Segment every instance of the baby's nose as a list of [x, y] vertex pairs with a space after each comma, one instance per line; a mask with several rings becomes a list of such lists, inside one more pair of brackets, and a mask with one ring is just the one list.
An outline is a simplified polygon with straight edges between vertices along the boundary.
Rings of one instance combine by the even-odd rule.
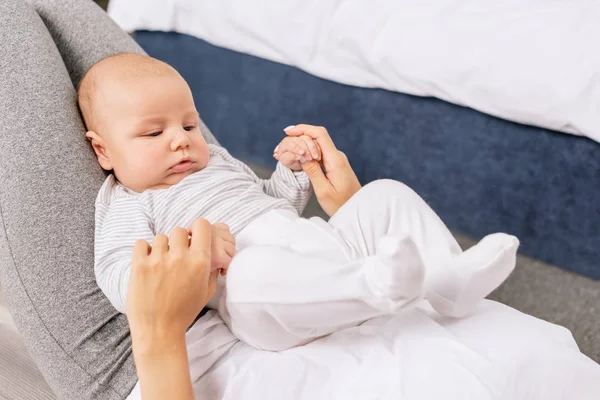
[[174, 150], [179, 149], [177, 148], [185, 147], [189, 146], [190, 142], [186, 131], [182, 129], [176, 133], [172, 141], [171, 146]]

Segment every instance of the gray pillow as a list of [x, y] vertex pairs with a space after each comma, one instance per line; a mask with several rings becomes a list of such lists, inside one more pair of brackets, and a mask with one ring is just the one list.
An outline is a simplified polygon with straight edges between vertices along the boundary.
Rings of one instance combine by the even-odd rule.
[[[121, 52], [144, 53], [133, 40], [110, 20], [102, 10], [89, 0], [3, 0], [0, 4], [0, 151], [0, 280], [18, 329], [47, 381], [59, 397], [69, 399], [121, 399], [126, 397], [137, 381], [133, 360], [127, 319], [114, 309], [96, 285], [93, 270], [94, 203], [97, 192], [105, 177], [84, 135], [84, 129], [77, 106], [75, 87], [90, 66], [104, 57]], [[204, 128], [203, 132], [213, 144], [215, 138]]]

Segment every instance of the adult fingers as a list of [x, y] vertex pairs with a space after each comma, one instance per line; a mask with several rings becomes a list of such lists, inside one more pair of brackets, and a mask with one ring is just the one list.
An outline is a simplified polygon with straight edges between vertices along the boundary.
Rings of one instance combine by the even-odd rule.
[[193, 251], [205, 255], [206, 260], [210, 260], [211, 238], [211, 225], [206, 219], [200, 218], [193, 221], [190, 227], [191, 240], [190, 247]]
[[176, 253], [183, 254], [189, 247], [189, 238], [187, 230], [181, 227], [175, 227], [170, 234], [169, 246], [170, 252], [174, 252]]
[[168, 249], [169, 245], [167, 236], [163, 234], [158, 234], [153, 238], [152, 243], [152, 247], [150, 253], [155, 255], [162, 254], [166, 253]]
[[317, 194], [321, 193], [325, 193], [326, 191], [331, 189], [331, 182], [327, 178], [322, 170], [321, 165], [318, 161], [312, 160], [313, 161], [308, 161], [302, 164], [302, 168], [309, 178], [312, 184], [314, 189]]
[[149, 244], [146, 240], [137, 240], [134, 245], [132, 259], [135, 260], [141, 260], [148, 256], [150, 253], [151, 248]]
[[208, 280], [207, 296], [204, 302], [204, 307], [208, 301], [213, 297], [216, 291], [218, 276], [219, 278], [219, 270], [215, 270], [210, 273]]
[[304, 124], [301, 124], [285, 128], [284, 132], [290, 136], [297, 136], [306, 135], [316, 140], [321, 150], [323, 157], [332, 156], [337, 153], [337, 149], [334, 144], [326, 129], [323, 127]]

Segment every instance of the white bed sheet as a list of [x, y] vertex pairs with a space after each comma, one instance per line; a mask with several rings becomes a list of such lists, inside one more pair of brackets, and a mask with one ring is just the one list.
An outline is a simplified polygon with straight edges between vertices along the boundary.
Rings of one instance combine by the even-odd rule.
[[505, 0], [501, 1], [461, 0], [268, 0], [256, 1], [234, 0], [110, 0], [109, 15], [127, 31], [141, 29], [175, 31], [196, 36], [216, 45], [298, 67], [317, 76], [356, 86], [375, 87], [422, 96], [432, 96], [509, 120], [587, 136], [600, 142], [600, 53], [597, 49], [600, 38], [600, 2], [593, 0]]
[[[600, 398], [600, 366], [580, 352], [569, 331], [564, 328], [535, 318], [493, 301], [484, 300], [472, 317], [459, 320], [445, 319], [434, 313], [425, 300], [417, 309], [399, 315], [374, 319], [358, 327], [347, 329], [304, 346], [277, 353], [256, 350], [235, 339], [215, 311], [211, 311], [197, 322], [187, 334], [191, 373], [197, 398], [239, 400], [253, 399], [362, 400], [370, 399], [437, 400], [487, 400], [496, 399], [519, 400], [596, 400]], [[138, 384], [128, 399], [142, 399]]]

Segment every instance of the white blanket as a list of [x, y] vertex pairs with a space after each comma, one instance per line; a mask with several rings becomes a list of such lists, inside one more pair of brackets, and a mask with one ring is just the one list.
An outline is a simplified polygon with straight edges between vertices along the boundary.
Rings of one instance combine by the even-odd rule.
[[597, 49], [600, 38], [600, 2], [593, 0], [506, 0], [499, 2], [472, 0], [282, 0], [274, 1], [218, 0], [110, 0], [109, 15], [126, 30], [141, 29], [175, 31], [196, 36], [216, 45], [298, 67], [317, 76], [356, 86], [375, 87], [422, 96], [432, 96], [513, 121], [586, 136], [600, 142], [600, 53]]
[[[251, 399], [364, 400], [368, 399], [439, 400], [490, 400], [495, 399], [522, 400], [596, 400], [600, 398], [600, 366], [581, 353], [568, 330], [524, 314], [496, 302], [484, 300], [473, 316], [459, 320], [445, 319], [436, 315], [425, 301], [416, 309], [396, 316], [373, 319], [358, 327], [347, 329], [304, 346], [277, 353], [256, 350], [235, 339], [215, 311], [211, 311], [197, 322], [187, 334], [187, 341], [192, 377], [197, 398], [241, 400]], [[128, 399], [141, 399], [139, 384]]]

